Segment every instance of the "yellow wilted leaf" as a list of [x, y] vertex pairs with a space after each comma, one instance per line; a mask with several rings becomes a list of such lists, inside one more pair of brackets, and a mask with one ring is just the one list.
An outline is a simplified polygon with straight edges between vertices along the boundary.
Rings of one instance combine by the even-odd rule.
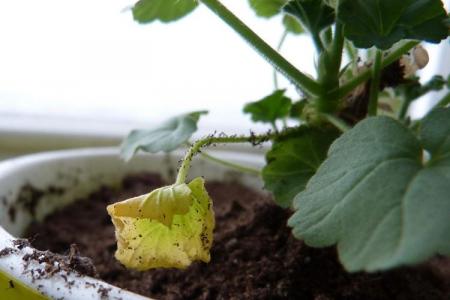
[[205, 262], [209, 262], [215, 222], [212, 207], [212, 202], [204, 186], [204, 179], [198, 177], [188, 184], [177, 184], [157, 189], [151, 193], [110, 205], [107, 209], [116, 229], [116, 235], [118, 246], [115, 257], [127, 267], [139, 270], [144, 270], [152, 268], [167, 267], [184, 268], [188, 266], [195, 260], [201, 260]]

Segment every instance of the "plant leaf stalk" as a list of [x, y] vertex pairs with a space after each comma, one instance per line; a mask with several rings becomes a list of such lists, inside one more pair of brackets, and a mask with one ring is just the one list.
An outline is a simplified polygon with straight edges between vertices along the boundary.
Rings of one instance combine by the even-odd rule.
[[318, 75], [322, 93], [316, 100], [316, 106], [319, 112], [327, 113], [331, 113], [335, 111], [339, 99], [334, 98], [329, 96], [329, 91], [339, 88], [339, 76], [341, 64], [344, 44], [343, 25], [337, 20], [335, 27], [334, 37], [329, 47], [320, 54], [319, 62]]
[[378, 98], [380, 87], [382, 64], [383, 53], [381, 50], [377, 49], [375, 54], [375, 58], [372, 67], [372, 78], [370, 86], [370, 93], [368, 109], [368, 116], [376, 116], [377, 114], [378, 102]]
[[226, 23], [244, 39], [254, 47], [260, 55], [270, 63], [281, 73], [301, 89], [308, 94], [317, 95], [320, 93], [321, 89], [320, 85], [313, 79], [312, 79], [295, 67], [263, 40], [229, 10], [218, 0], [199, 0], [204, 4], [214, 13]]
[[279, 135], [276, 133], [269, 132], [266, 134], [259, 135], [241, 136], [209, 136], [203, 139], [198, 140], [190, 147], [185, 156], [180, 167], [176, 180], [176, 184], [181, 184], [185, 182], [187, 177], [188, 172], [193, 158], [196, 154], [200, 152], [203, 147], [213, 144], [232, 143], [251, 143], [255, 145], [272, 140]]

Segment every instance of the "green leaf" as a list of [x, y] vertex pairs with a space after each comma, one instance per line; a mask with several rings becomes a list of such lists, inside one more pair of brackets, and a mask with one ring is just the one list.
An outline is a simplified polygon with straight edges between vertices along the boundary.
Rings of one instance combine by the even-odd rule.
[[185, 16], [195, 9], [198, 5], [198, 0], [139, 0], [134, 6], [132, 10], [134, 19], [140, 23], [149, 23], [158, 20], [165, 23], [177, 20]]
[[285, 90], [277, 90], [272, 94], [258, 101], [249, 103], [244, 106], [244, 112], [251, 114], [251, 118], [254, 122], [258, 122], [274, 123], [278, 119], [288, 116], [292, 103], [291, 99], [285, 96], [284, 97]]
[[304, 33], [304, 30], [301, 24], [293, 17], [289, 15], [285, 15], [282, 20], [283, 24], [288, 32], [289, 32], [296, 35]]
[[204, 179], [197, 178], [188, 184], [181, 184], [164, 187], [147, 194], [109, 205], [106, 209], [112, 220], [116, 230], [117, 244], [116, 258], [127, 267], [143, 271], [153, 268], [185, 268], [196, 260], [209, 261], [215, 223], [211, 200], [204, 186]]
[[449, 30], [445, 22], [447, 15], [441, 0], [404, 0], [400, 1], [386, 0], [341, 0], [338, 12], [338, 18], [345, 26], [344, 31], [345, 37], [354, 42], [355, 46], [359, 48], [368, 48], [375, 46], [381, 49], [388, 49], [395, 43], [403, 39], [417, 39], [435, 43], [439, 42], [447, 37]]
[[[369, 118], [359, 123], [336, 140], [330, 148], [328, 157], [308, 183], [306, 189], [295, 197], [294, 203], [295, 213], [288, 222], [297, 238], [304, 239], [307, 244], [316, 247], [323, 247], [337, 244], [339, 258], [348, 271], [376, 271], [403, 265], [419, 263], [439, 253], [445, 255], [450, 254], [450, 121], [450, 109], [437, 109], [423, 120], [418, 138], [407, 128], [396, 120], [386, 117]], [[431, 160], [423, 162], [424, 149], [431, 154]]]
[[127, 137], [123, 142], [121, 146], [121, 156], [126, 160], [128, 160], [140, 149], [147, 152], [154, 153], [162, 151], [167, 152], [173, 151], [188, 140], [197, 129], [197, 124], [200, 116], [207, 113], [207, 111], [197, 111], [172, 118], [160, 125], [159, 127], [151, 129], [135, 130], [131, 131]]
[[289, 0], [249, 0], [250, 5], [256, 13], [258, 16], [263, 17], [269, 18], [274, 16], [281, 12], [281, 7]]
[[273, 144], [272, 148], [266, 155], [267, 164], [262, 171], [262, 176], [265, 183], [265, 188], [274, 194], [276, 203], [283, 207], [290, 207], [294, 196], [304, 189], [309, 179], [316, 171], [326, 157], [326, 154], [330, 145], [338, 136], [338, 132], [329, 130], [328, 131], [312, 128], [305, 127], [300, 127], [300, 130], [277, 141]]
[[333, 24], [335, 20], [335, 16], [334, 9], [325, 4], [325, 2], [321, 0], [291, 0], [283, 7], [283, 11], [293, 16], [299, 20], [303, 26], [305, 28], [310, 32], [315, 34], [319, 34], [323, 29]]

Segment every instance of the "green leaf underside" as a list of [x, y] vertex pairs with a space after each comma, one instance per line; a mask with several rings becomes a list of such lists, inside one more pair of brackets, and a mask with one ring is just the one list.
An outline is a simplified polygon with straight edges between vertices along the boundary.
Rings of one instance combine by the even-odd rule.
[[278, 119], [288, 116], [292, 103], [290, 99], [284, 95], [285, 90], [277, 90], [272, 94], [258, 101], [246, 104], [244, 108], [244, 112], [251, 114], [251, 119], [256, 122], [260, 122], [273, 123]]
[[197, 129], [197, 124], [200, 116], [207, 113], [207, 111], [197, 111], [172, 118], [162, 124], [157, 128], [146, 130], [133, 130], [124, 141], [121, 146], [121, 155], [125, 160], [129, 160], [138, 150], [141, 150], [152, 153], [156, 153], [162, 151], [169, 152], [174, 150], [189, 140], [192, 135]]
[[134, 19], [140, 23], [149, 23], [158, 20], [165, 23], [177, 20], [185, 16], [195, 9], [198, 5], [198, 0], [139, 0], [134, 6], [132, 10]]
[[336, 131], [328, 131], [304, 127], [295, 135], [275, 142], [271, 150], [267, 153], [266, 158], [267, 164], [262, 171], [262, 176], [265, 183], [265, 188], [274, 194], [276, 203], [283, 207], [287, 207], [291, 206], [293, 198], [304, 189], [308, 181], [314, 174], [326, 157], [326, 154], [331, 143], [337, 138], [338, 134]]
[[381, 49], [388, 49], [395, 43], [403, 39], [414, 39], [423, 40], [434, 43], [437, 43], [444, 39], [448, 36], [448, 27], [444, 24], [447, 18], [447, 14], [440, 0], [404, 0], [400, 1], [386, 0], [341, 0], [338, 12], [338, 18], [345, 26], [344, 34], [349, 40], [353, 41], [356, 47], [361, 48], [368, 48], [375, 46]]
[[334, 23], [335, 19], [334, 9], [326, 5], [323, 1], [319, 0], [291, 0], [283, 7], [283, 11], [297, 18], [301, 23], [308, 31], [313, 33], [318, 34], [325, 28], [329, 26]]
[[[304, 240], [309, 246], [322, 247], [337, 244], [340, 260], [348, 271], [377, 271], [398, 266], [418, 263], [438, 253], [446, 255], [450, 253], [450, 109], [440, 109], [432, 112], [422, 123], [419, 138], [397, 121], [387, 117], [377, 117], [366, 119], [344, 134], [331, 146], [326, 160], [308, 183], [306, 189], [295, 197], [294, 204], [296, 213], [288, 220], [295, 236]], [[431, 153], [431, 160], [426, 163], [422, 162], [423, 149]]]
[[274, 16], [281, 12], [281, 7], [289, 0], [249, 0], [249, 3], [258, 16], [263, 17], [269, 18]]

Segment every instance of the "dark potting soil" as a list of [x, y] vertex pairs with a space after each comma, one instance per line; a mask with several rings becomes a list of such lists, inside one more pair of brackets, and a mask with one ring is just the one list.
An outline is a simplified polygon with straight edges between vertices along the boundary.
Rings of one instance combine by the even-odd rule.
[[120, 191], [105, 186], [85, 199], [77, 202], [50, 216], [41, 224], [32, 224], [27, 233], [27, 237], [34, 237], [31, 242], [36, 248], [70, 255], [71, 244], [76, 244], [81, 255], [92, 258], [98, 277], [110, 283], [128, 290], [158, 299], [312, 299], [319, 300], [342, 299], [409, 299], [450, 299], [450, 260], [442, 258], [436, 258], [421, 266], [398, 269], [382, 273], [368, 274], [364, 273], [352, 274], [345, 272], [339, 263], [334, 248], [314, 249], [293, 238], [285, 224], [291, 212], [282, 209], [273, 204], [270, 199], [236, 183], [226, 183], [214, 182], [207, 184], [207, 189], [214, 200], [214, 208], [216, 216], [216, 226], [210, 264], [195, 263], [186, 270], [164, 269], [141, 272], [127, 270], [114, 259], [116, 244], [113, 227], [105, 208], [107, 204], [147, 192], [164, 184], [160, 177], [150, 174], [127, 176]]

